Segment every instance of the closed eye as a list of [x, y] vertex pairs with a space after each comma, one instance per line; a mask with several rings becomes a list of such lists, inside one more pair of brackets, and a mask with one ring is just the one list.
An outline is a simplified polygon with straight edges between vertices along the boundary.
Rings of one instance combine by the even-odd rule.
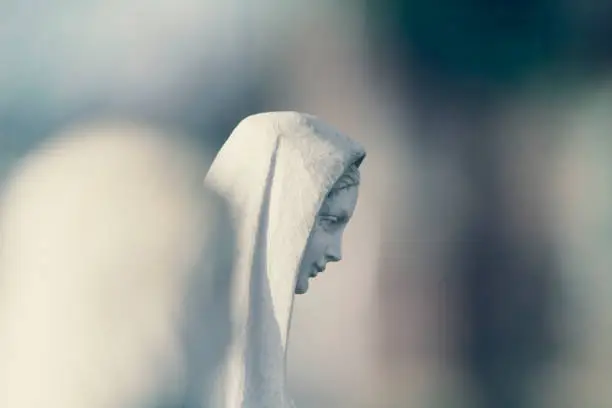
[[341, 216], [341, 217], [330, 215], [322, 215], [320, 218], [322, 224], [326, 227], [337, 227], [344, 224], [348, 221], [348, 218], [346, 217]]
[[320, 219], [323, 223], [330, 224], [335, 224], [339, 223], [340, 220], [339, 217], [328, 215], [324, 215], [326, 216], [321, 216]]

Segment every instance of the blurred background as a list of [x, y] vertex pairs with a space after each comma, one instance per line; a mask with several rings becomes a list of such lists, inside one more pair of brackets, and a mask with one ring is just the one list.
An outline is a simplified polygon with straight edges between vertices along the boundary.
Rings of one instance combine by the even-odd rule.
[[452, 408], [612, 407], [612, 391], [607, 383], [612, 367], [612, 276], [612, 1], [598, 0], [430, 1], [302, 0], [156, 0], [59, 0], [54, 2], [6, 0], [0, 3], [0, 172], [4, 181], [20, 160], [50, 138], [81, 123], [124, 120], [183, 135], [207, 164], [239, 121], [247, 115], [268, 110], [295, 110], [313, 113], [366, 145], [367, 153], [357, 214], [346, 232], [344, 260], [312, 285], [308, 294], [296, 298], [290, 342], [289, 381], [297, 407], [374, 408], [394, 407]]

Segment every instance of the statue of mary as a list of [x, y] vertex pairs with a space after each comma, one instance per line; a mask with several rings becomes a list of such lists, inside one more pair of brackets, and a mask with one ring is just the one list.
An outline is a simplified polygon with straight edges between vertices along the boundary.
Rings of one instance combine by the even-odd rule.
[[366, 153], [359, 144], [326, 125], [314, 116], [293, 112], [274, 112], [257, 114], [246, 118], [237, 126], [216, 157], [205, 179], [205, 185], [228, 203], [236, 239], [232, 287], [229, 300], [231, 331], [227, 352], [219, 365], [215, 383], [210, 394], [210, 406], [217, 408], [281, 408], [293, 406], [287, 394], [285, 375], [287, 344], [294, 294], [306, 293], [310, 281], [325, 269], [327, 262], [340, 261], [342, 234], [355, 209], [359, 180], [359, 167]]

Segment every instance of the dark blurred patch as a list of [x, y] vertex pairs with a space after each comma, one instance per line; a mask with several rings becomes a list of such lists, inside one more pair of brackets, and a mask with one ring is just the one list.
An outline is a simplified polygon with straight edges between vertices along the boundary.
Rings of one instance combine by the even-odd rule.
[[461, 304], [467, 337], [460, 360], [466, 370], [480, 385], [483, 398], [481, 407], [498, 407], [502, 408], [535, 407], [531, 401], [530, 387], [544, 368], [558, 356], [558, 334], [554, 328], [555, 317], [559, 312], [559, 279], [551, 254], [544, 245], [530, 247], [532, 243], [520, 237], [505, 237], [499, 232], [504, 220], [484, 216], [480, 221], [475, 221], [465, 236], [471, 238], [458, 248], [458, 269], [450, 272], [459, 274], [454, 279], [462, 299]]
[[[555, 360], [559, 338], [554, 326], [554, 316], [558, 314], [558, 271], [550, 250], [552, 238], [544, 235], [537, 242], [529, 237], [507, 233], [511, 220], [506, 201], [510, 187], [504, 177], [502, 163], [513, 162], [513, 153], [499, 148], [502, 138], [507, 136], [499, 119], [502, 115], [506, 98], [534, 76], [570, 65], [569, 58], [581, 33], [574, 25], [567, 10], [557, 2], [546, 0], [526, 1], [465, 1], [435, 0], [431, 2], [403, 1], [369, 2], [374, 64], [391, 75], [387, 78], [412, 109], [414, 124], [409, 137], [420, 159], [425, 163], [443, 162], [466, 178], [472, 209], [466, 219], [462, 219], [460, 233], [451, 241], [438, 244], [439, 249], [452, 247], [441, 278], [452, 299], [444, 308], [461, 323], [447, 331], [452, 348], [457, 354], [458, 369], [474, 382], [479, 399], [468, 404], [482, 408], [532, 408], [530, 387], [539, 373]], [[437, 201], [435, 191], [440, 188], [423, 185], [414, 200], [422, 200], [425, 208], [434, 214], [412, 213], [411, 218], [439, 218], [434, 206], [427, 205]], [[383, 271], [383, 278], [401, 285], [403, 271]], [[395, 326], [404, 324], [395, 320], [387, 324]], [[392, 258], [398, 255], [387, 252], [382, 256]]]
[[567, 11], [563, 8], [561, 3], [553, 0], [481, 1], [434, 0], [426, 1], [399, 1], [368, 2], [368, 14], [374, 40], [375, 48], [399, 64], [405, 64], [409, 60], [431, 75], [458, 82], [475, 82], [490, 85], [519, 84], [526, 76], [555, 64], [564, 56], [564, 52], [575, 34], [571, 27]]

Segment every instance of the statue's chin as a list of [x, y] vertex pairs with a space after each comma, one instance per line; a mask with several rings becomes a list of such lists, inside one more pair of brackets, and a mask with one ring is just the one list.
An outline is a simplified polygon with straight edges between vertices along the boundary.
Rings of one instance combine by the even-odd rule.
[[299, 295], [300, 294], [304, 294], [307, 292], [308, 288], [308, 284], [304, 285], [302, 284], [298, 284], [295, 289], [294, 293]]

